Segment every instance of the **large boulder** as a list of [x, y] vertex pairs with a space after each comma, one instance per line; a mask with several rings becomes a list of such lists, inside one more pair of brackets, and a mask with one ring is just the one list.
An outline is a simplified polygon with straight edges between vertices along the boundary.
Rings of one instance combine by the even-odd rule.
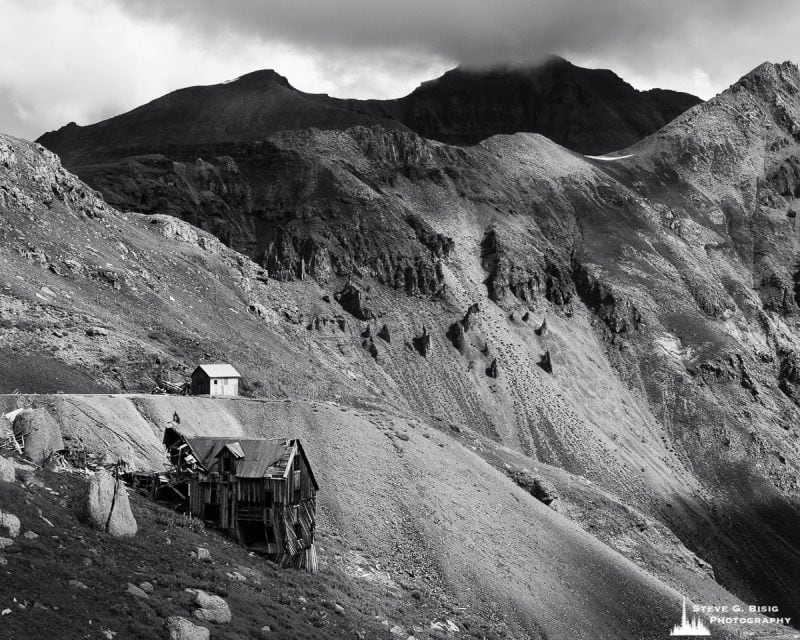
[[84, 519], [92, 526], [107, 532], [117, 537], [126, 537], [135, 535], [138, 529], [136, 521], [131, 511], [126, 489], [121, 480], [115, 479], [113, 475], [107, 471], [101, 469], [92, 478], [88, 486], [85, 500], [82, 509]]
[[15, 471], [13, 463], [10, 459], [0, 456], [0, 482], [14, 482], [15, 478]]
[[13, 538], [18, 536], [21, 525], [19, 518], [13, 514], [0, 511], [0, 529], [5, 529], [9, 537]]
[[15, 418], [13, 424], [13, 431], [16, 439], [24, 441], [24, 455], [39, 466], [44, 463], [51, 453], [63, 450], [65, 447], [59, 426], [53, 417], [44, 409], [27, 409], [19, 413]]
[[195, 595], [195, 603], [199, 608], [194, 611], [194, 616], [199, 619], [209, 622], [220, 623], [229, 623], [231, 620], [231, 613], [227, 602], [219, 596], [211, 594], [199, 589], [186, 589]]
[[210, 631], [206, 628], [196, 624], [185, 618], [178, 616], [173, 616], [167, 619], [166, 627], [169, 633], [169, 640], [209, 640], [210, 636]]

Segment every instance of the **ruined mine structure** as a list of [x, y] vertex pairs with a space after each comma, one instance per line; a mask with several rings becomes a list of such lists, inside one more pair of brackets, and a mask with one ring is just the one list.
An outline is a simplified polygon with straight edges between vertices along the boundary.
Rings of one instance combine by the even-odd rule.
[[206, 521], [223, 530], [238, 542], [265, 555], [280, 565], [317, 571], [317, 559], [314, 541], [316, 494], [319, 488], [300, 440], [287, 438], [261, 439], [229, 438], [187, 435], [171, 427], [165, 430], [164, 441], [172, 467], [170, 474], [177, 489], [185, 492], [191, 514]]

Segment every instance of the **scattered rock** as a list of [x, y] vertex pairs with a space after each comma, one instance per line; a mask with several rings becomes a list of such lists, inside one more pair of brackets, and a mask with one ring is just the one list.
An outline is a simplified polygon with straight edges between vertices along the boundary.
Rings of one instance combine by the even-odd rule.
[[26, 409], [16, 416], [13, 423], [14, 436], [24, 442], [24, 454], [37, 465], [42, 465], [51, 453], [63, 450], [65, 446], [62, 437], [60, 428], [54, 418], [44, 409]]
[[507, 472], [515, 482], [519, 486], [527, 491], [534, 497], [545, 504], [549, 506], [558, 498], [558, 494], [554, 485], [546, 479], [531, 474], [526, 470], [507, 470]]
[[377, 335], [380, 338], [389, 344], [391, 342], [391, 338], [390, 331], [387, 324], [383, 324]]
[[8, 538], [2, 537], [0, 537], [0, 549], [1, 549], [5, 548], [14, 544], [14, 541]]
[[489, 366], [485, 371], [486, 375], [491, 378], [498, 378], [498, 369], [497, 360], [498, 359], [494, 358]]
[[166, 627], [169, 632], [169, 636], [170, 640], [209, 640], [210, 636], [210, 631], [206, 628], [196, 624], [185, 618], [178, 616], [171, 616], [166, 623]]
[[261, 628], [261, 633], [265, 635], [267, 634], [271, 634], [272, 632], [272, 630], [270, 626], [266, 625]]
[[265, 307], [259, 303], [251, 303], [248, 307], [248, 311], [253, 314], [260, 318], [265, 318], [267, 315], [267, 311]]
[[139, 588], [143, 591], [148, 594], [150, 594], [154, 592], [154, 587], [151, 582], [146, 581], [141, 583], [140, 582]]
[[0, 556], [0, 566], [7, 566], [8, 564], [8, 562], [6, 558]]
[[246, 577], [242, 574], [236, 571], [232, 571], [234, 572], [227, 572], [225, 576], [234, 581], [244, 582], [246, 581]]
[[100, 470], [94, 475], [90, 481], [83, 506], [82, 516], [94, 527], [106, 531], [116, 537], [134, 536], [139, 529], [131, 511], [126, 489], [121, 480], [116, 480], [108, 471]]
[[210, 594], [202, 590], [196, 589], [187, 589], [188, 592], [195, 594], [195, 603], [199, 608], [195, 610], [194, 615], [197, 618], [208, 622], [221, 623], [227, 623], [231, 621], [231, 613], [228, 605], [224, 599], [219, 596]]
[[84, 583], [78, 580], [73, 579], [68, 581], [68, 584], [71, 588], [83, 590], [87, 590], [88, 588]]
[[198, 560], [207, 562], [211, 562], [211, 556], [210, 552], [207, 548], [199, 547], [196, 550], [196, 556]]
[[23, 535], [24, 538], [29, 539], [35, 539], [39, 537], [40, 536], [36, 533], [32, 531], [26, 531]]
[[105, 328], [97, 326], [89, 326], [85, 331], [87, 335], [91, 337], [108, 336], [109, 334], [109, 330]]
[[12, 538], [17, 537], [19, 534], [21, 523], [17, 516], [10, 513], [0, 511], [0, 529], [6, 529], [8, 535]]
[[344, 615], [345, 611], [344, 607], [337, 603], [335, 603], [334, 606], [334, 610], [337, 614], [342, 615]]
[[398, 625], [395, 625], [390, 628], [389, 632], [393, 635], [398, 636], [405, 636], [406, 632], [403, 628]]
[[25, 471], [22, 475], [22, 484], [27, 488], [31, 488], [35, 487], [44, 488], [44, 483], [31, 472]]
[[538, 328], [534, 330], [536, 335], [539, 336], [543, 336], [547, 335], [548, 329], [546, 319], [543, 319], [542, 323]]
[[148, 599], [149, 595], [143, 590], [135, 585], [131, 583], [127, 583], [127, 587], [126, 592], [129, 594], [139, 598]]
[[15, 478], [15, 474], [14, 467], [12, 461], [4, 457], [0, 456], [0, 482], [14, 482]]
[[430, 627], [430, 631], [439, 631], [447, 633], [456, 633], [459, 631], [459, 627], [451, 620], [447, 619], [447, 620], [431, 622]]

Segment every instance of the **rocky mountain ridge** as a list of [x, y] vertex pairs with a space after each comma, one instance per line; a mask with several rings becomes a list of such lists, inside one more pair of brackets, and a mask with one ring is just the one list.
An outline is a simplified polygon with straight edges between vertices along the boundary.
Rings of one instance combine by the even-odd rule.
[[437, 79], [426, 82], [408, 96], [394, 100], [349, 100], [302, 92], [291, 86], [286, 78], [271, 70], [254, 71], [227, 83], [178, 90], [122, 115], [88, 126], [68, 125], [40, 137], [38, 141], [60, 155], [66, 167], [81, 174], [80, 167], [105, 163], [148, 153], [161, 153], [170, 156], [188, 146], [206, 150], [211, 146], [258, 142], [278, 131], [312, 128], [341, 130], [356, 126], [379, 126], [387, 130], [414, 131], [424, 137], [454, 144], [471, 145], [496, 134], [523, 132], [540, 133], [569, 148], [585, 153], [601, 153], [626, 147], [653, 132], [699, 101], [693, 95], [657, 89], [640, 93], [610, 71], [581, 68], [555, 56], [544, 63], [530, 67], [481, 70], [455, 69]]

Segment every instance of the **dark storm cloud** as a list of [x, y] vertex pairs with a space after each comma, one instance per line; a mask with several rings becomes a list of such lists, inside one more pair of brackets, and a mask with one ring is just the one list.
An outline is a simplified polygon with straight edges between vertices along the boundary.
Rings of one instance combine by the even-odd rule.
[[787, 0], [756, 2], [741, 0], [679, 0], [654, 2], [626, 0], [507, 0], [493, 3], [486, 0], [412, 0], [385, 2], [347, 0], [325, 1], [292, 0], [220, 2], [216, 0], [125, 0], [121, 6], [142, 16], [179, 22], [188, 28], [201, 29], [206, 35], [230, 30], [321, 50], [358, 52], [388, 50], [426, 52], [472, 65], [534, 61], [549, 52], [626, 62], [628, 67], [644, 74], [648, 69], [664, 69], [693, 63], [712, 75], [741, 63], [741, 74], [765, 59], [797, 57], [794, 31], [798, 16], [797, 3]]
[[800, 59], [796, 25], [800, 24], [800, 2], [789, 0], [746, 1], [742, 0], [661, 0], [657, 2], [625, 0], [394, 0], [390, 3], [373, 0], [61, 0], [0, 0], [0, 131], [32, 137], [73, 120], [82, 125], [127, 110], [174, 89], [195, 84], [212, 84], [259, 68], [275, 68], [300, 89], [346, 97], [396, 98], [459, 63], [471, 66], [533, 62], [552, 52], [583, 66], [610, 68], [639, 88], [658, 86], [688, 91], [707, 99], [762, 62]]

